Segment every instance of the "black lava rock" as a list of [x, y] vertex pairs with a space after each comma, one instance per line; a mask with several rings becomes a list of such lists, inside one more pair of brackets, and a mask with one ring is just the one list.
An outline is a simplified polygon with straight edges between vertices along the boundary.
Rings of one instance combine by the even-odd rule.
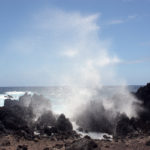
[[99, 146], [93, 141], [95, 140], [84, 138], [82, 139], [80, 139], [71, 144], [72, 145], [66, 146], [66, 148], [64, 149], [69, 150], [99, 150], [101, 149], [97, 147]]
[[65, 131], [63, 132], [68, 131], [72, 131], [73, 128], [71, 122], [70, 123], [69, 119], [66, 118], [64, 114], [61, 114], [58, 118], [56, 124], [56, 128], [60, 131]]

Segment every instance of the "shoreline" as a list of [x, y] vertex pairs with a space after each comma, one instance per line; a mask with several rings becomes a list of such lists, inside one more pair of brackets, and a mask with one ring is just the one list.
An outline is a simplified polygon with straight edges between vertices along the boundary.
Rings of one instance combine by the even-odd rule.
[[[23, 137], [19, 137], [14, 135], [7, 134], [5, 135], [1, 135], [0, 138], [0, 150], [45, 150], [81, 150], [76, 148], [78, 144], [79, 149], [81, 147], [79, 146], [84, 146], [84, 148], [90, 143], [92, 145], [88, 145], [91, 146], [96, 143], [95, 148], [91, 148], [94, 150], [149, 150], [150, 148], [150, 135], [139, 135], [136, 137], [130, 137], [124, 138], [112, 139], [112, 141], [107, 139], [99, 140], [94, 140], [89, 138], [91, 137], [86, 136], [83, 138], [72, 139], [74, 138], [63, 139], [54, 137], [41, 137], [43, 136], [36, 137], [32, 139], [28, 140]], [[87, 150], [86, 149], [82, 149], [85, 150]]]

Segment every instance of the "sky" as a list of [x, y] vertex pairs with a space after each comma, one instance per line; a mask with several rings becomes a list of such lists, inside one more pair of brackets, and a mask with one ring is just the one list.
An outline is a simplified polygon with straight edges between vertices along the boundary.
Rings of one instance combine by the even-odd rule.
[[[103, 84], [111, 85], [112, 84], [117, 84], [117, 78], [125, 80], [126, 83], [132, 85], [138, 85], [145, 84], [150, 81], [150, 8], [150, 0], [0, 0], [0, 66], [1, 70], [0, 75], [0, 86], [45, 86], [66, 84], [62, 81], [62, 77], [72, 74], [79, 76], [73, 72], [73, 68], [85, 67], [84, 62], [89, 66], [93, 65], [100, 68]], [[91, 75], [90, 79], [99, 77]], [[115, 76], [115, 80], [112, 80], [112, 76]], [[87, 72], [88, 68], [84, 73], [90, 74]], [[113, 72], [111, 71], [113, 67]]]

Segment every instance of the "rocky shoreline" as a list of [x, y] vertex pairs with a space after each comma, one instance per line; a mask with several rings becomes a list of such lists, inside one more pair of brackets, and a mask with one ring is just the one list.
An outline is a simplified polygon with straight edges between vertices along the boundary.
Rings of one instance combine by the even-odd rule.
[[127, 137], [123, 139], [118, 138], [116, 139], [110, 140], [106, 139], [102, 140], [93, 140], [88, 137], [74, 139], [70, 138], [64, 139], [46, 137], [36, 137], [30, 140], [28, 140], [23, 137], [19, 137], [12, 135], [1, 135], [0, 138], [0, 150], [136, 150], [149, 150], [150, 148], [150, 136], [146, 135], [139, 135], [136, 137]]
[[[56, 150], [58, 149], [63, 150], [104, 150], [108, 149], [113, 150], [134, 150], [132, 149], [141, 150], [150, 150], [150, 83], [145, 86], [140, 88], [136, 93], [131, 93], [141, 102], [140, 106], [145, 111], [139, 111], [138, 118], [129, 118], [124, 114], [119, 114], [117, 120], [115, 128], [115, 133], [112, 129], [113, 139], [111, 139], [105, 135], [103, 140], [92, 140], [89, 136], [81, 137], [78, 133], [74, 131], [71, 123], [69, 119], [64, 116], [63, 114], [59, 115], [55, 115], [51, 110], [45, 108], [52, 108], [49, 100], [40, 95], [28, 95], [27, 93], [18, 100], [12, 100], [10, 97], [6, 99], [3, 107], [0, 107], [0, 150]], [[140, 105], [139, 104], [134, 105]]]

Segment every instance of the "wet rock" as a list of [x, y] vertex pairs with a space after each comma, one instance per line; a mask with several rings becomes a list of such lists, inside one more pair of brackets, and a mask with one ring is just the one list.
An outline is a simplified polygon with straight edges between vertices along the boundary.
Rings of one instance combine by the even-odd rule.
[[110, 140], [110, 137], [106, 135], [103, 135], [103, 138], [106, 140]]
[[32, 97], [31, 101], [29, 105], [29, 108], [31, 108], [33, 112], [33, 113], [36, 117], [37, 118], [38, 118], [43, 114], [48, 111], [50, 111], [51, 107], [51, 103], [49, 99], [46, 98], [42, 95], [34, 94]]
[[[88, 103], [81, 113], [77, 114], [76, 119], [75, 117], [77, 125], [79, 126], [81, 130], [90, 132], [98, 132], [112, 134], [114, 129], [114, 125], [115, 119], [113, 115], [112, 116], [113, 112], [110, 110], [106, 110], [103, 104], [99, 101], [95, 101], [93, 100]], [[108, 120], [108, 115], [111, 118], [109, 119]]]
[[17, 100], [15, 100], [9, 99], [5, 99], [4, 104], [5, 107], [12, 107], [20, 104], [19, 103]]
[[[17, 138], [22, 137], [23, 137], [28, 140], [33, 140], [34, 142], [35, 136], [44, 136], [46, 135], [51, 136], [56, 135], [55, 139], [62, 140], [62, 139], [66, 139], [70, 137], [72, 138], [77, 137], [76, 133], [72, 131], [73, 128], [71, 123], [68, 118], [64, 117], [66, 116], [62, 114], [61, 115], [56, 117], [50, 109], [50, 101], [41, 95], [34, 94], [33, 96], [26, 93], [26, 94], [20, 97], [19, 100], [20, 101], [8, 99], [5, 100], [5, 105], [2, 107], [0, 107], [0, 134], [6, 133], [15, 135]], [[34, 120], [37, 119], [37, 121]], [[38, 133], [38, 135], [35, 134]]]
[[3, 133], [5, 132], [5, 127], [1, 121], [0, 122], [0, 132]]
[[[36, 127], [36, 124], [40, 124], [40, 126], [47, 125], [49, 125], [50, 120], [55, 120], [53, 115], [51, 111], [47, 112], [46, 116], [45, 114], [39, 119], [39, 123], [34, 121], [36, 116], [34, 114], [33, 107], [36, 106], [36, 101], [37, 99], [37, 104], [41, 106], [40, 109], [43, 109], [44, 112], [46, 110], [42, 108], [49, 103], [47, 99], [45, 99], [41, 96], [36, 95], [30, 96], [32, 95], [25, 94], [24, 96], [20, 97], [19, 101], [15, 100], [7, 99], [5, 100], [4, 107], [0, 107], [0, 132], [4, 132], [8, 131], [12, 133], [18, 134], [19, 136], [23, 136], [25, 137], [29, 135], [33, 135], [34, 132], [34, 128]], [[46, 100], [46, 104], [45, 102]], [[36, 109], [37, 111], [37, 108]]]
[[30, 94], [26, 93], [24, 95], [19, 97], [19, 105], [23, 106], [24, 107], [29, 107], [30, 103], [31, 103], [32, 97]]
[[141, 120], [143, 123], [147, 123], [150, 122], [150, 83], [147, 84], [147, 85], [140, 88], [138, 90], [135, 94], [135, 95], [139, 100], [140, 101], [142, 102], [141, 105], [144, 109], [144, 111], [139, 112], [139, 116]]
[[81, 132], [84, 132], [83, 128], [79, 127], [77, 130]]
[[86, 139], [91, 139], [91, 137], [87, 135], [83, 137]]
[[129, 119], [125, 114], [121, 115], [116, 127], [116, 134], [115, 132], [116, 136], [125, 137], [130, 134], [134, 132], [136, 130], [133, 129], [133, 125], [131, 123], [130, 119]]
[[5, 107], [0, 108], [0, 119], [3, 124], [7, 130], [8, 129], [17, 130], [25, 127], [26, 125], [27, 127], [27, 123], [24, 119], [23, 116], [24, 116], [22, 110], [19, 106], [14, 106], [9, 108]]
[[[136, 98], [141, 102], [137, 104], [136, 104], [138, 108], [140, 105], [140, 111], [138, 111], [138, 118], [131, 118], [129, 123], [129, 121], [128, 120], [129, 125], [128, 126], [132, 124], [132, 126], [134, 130], [135, 133], [135, 131], [141, 134], [142, 133], [150, 134], [150, 127], [149, 129], [150, 123], [150, 83], [146, 84], [148, 85], [139, 88], [135, 94], [134, 92], [134, 96], [136, 96]], [[138, 136], [139, 135], [135, 134], [133, 135], [131, 136], [134, 137]]]
[[56, 128], [61, 131], [72, 131], [73, 128], [71, 122], [70, 123], [69, 119], [66, 118], [64, 114], [61, 114], [58, 118], [56, 122]]
[[150, 108], [150, 83], [147, 83], [147, 85], [139, 88], [136, 93], [135, 93], [138, 98], [138, 99], [142, 101], [144, 106], [148, 108]]
[[38, 126], [43, 127], [50, 126], [54, 126], [56, 123], [56, 118], [52, 112], [53, 111], [48, 111], [43, 114], [41, 115], [43, 116], [40, 116], [37, 122]]

